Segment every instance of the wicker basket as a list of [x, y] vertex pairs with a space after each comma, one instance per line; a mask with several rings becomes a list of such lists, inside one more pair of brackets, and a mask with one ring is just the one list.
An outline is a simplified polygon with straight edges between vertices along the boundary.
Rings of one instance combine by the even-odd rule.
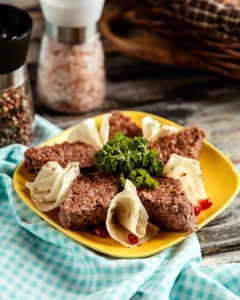
[[[109, 9], [104, 12], [100, 27], [103, 35], [115, 45], [116, 49], [126, 54], [134, 57], [159, 63], [196, 68], [218, 72], [236, 79], [240, 79], [240, 7], [231, 5], [225, 4], [216, 0], [170, 0], [166, 1], [156, 0], [154, 1], [148, 0], [151, 4], [147, 3], [130, 6], [121, 6]], [[123, 34], [123, 28], [131, 28], [127, 34]], [[199, 8], [201, 3], [202, 10]]]

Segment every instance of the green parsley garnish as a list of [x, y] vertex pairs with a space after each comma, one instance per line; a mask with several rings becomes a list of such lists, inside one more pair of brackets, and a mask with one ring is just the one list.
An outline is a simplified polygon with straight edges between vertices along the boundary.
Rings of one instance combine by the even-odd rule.
[[[132, 183], [137, 187], [135, 188], [146, 187], [152, 189], [156, 189], [159, 185], [157, 180], [156, 180], [144, 169], [139, 168], [133, 170], [128, 174], [127, 178], [132, 181]], [[124, 188], [125, 186], [126, 179], [124, 174], [123, 171], [120, 175], [120, 182], [122, 187]]]
[[[97, 167], [98, 169], [102, 169], [110, 173], [119, 174], [123, 173], [122, 178], [128, 179], [131, 174], [131, 180], [136, 183], [136, 187], [143, 187], [155, 188], [157, 183], [153, 184], [153, 180], [156, 181], [150, 176], [159, 176], [162, 171], [162, 163], [163, 162], [159, 161], [158, 154], [155, 150], [149, 149], [147, 140], [143, 137], [138, 137], [130, 138], [118, 132], [105, 144], [103, 148], [96, 152], [95, 156]], [[140, 170], [136, 170], [134, 169], [142, 169]]]

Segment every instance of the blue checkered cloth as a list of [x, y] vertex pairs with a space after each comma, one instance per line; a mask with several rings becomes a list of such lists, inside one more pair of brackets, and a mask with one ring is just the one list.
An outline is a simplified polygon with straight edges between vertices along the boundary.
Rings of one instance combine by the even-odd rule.
[[[224, 300], [239, 299], [240, 293], [240, 264], [221, 265], [212, 267], [200, 268], [201, 254], [199, 243], [196, 234], [192, 235], [179, 244], [151, 257], [139, 259], [120, 259], [109, 257], [94, 251], [72, 240], [45, 222], [28, 208], [15, 193], [12, 186], [12, 178], [15, 168], [22, 160], [26, 147], [19, 145], [11, 145], [0, 150], [0, 283], [0, 299], [52, 299], [86, 299], [103, 300], [112, 299], [116, 300], [135, 299], [213, 299]], [[61, 131], [57, 127], [40, 117], [36, 116], [36, 135], [34, 144], [38, 145]]]

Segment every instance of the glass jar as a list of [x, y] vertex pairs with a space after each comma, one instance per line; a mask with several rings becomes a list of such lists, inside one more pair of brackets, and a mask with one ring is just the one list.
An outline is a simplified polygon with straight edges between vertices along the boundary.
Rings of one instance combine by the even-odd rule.
[[42, 40], [39, 63], [37, 89], [39, 98], [42, 103], [54, 111], [69, 113], [80, 113], [89, 111], [99, 106], [104, 101], [106, 89], [104, 62], [104, 54], [101, 42], [97, 33], [82, 44], [75, 44], [63, 43], [49, 37], [46, 33]]
[[40, 54], [38, 73], [37, 88], [40, 101], [48, 107], [53, 110], [66, 113], [80, 113], [89, 111], [99, 106], [104, 101], [106, 87], [105, 82], [104, 55], [101, 41], [97, 32], [97, 23], [100, 19], [104, 3], [104, 0], [40, 0], [41, 6], [45, 20], [45, 33], [42, 40]]
[[31, 144], [33, 136], [33, 109], [31, 92], [28, 80], [24, 78], [24, 80], [20, 85], [13, 87], [9, 87], [4, 89], [0, 89], [0, 148], [8, 145], [16, 143], [23, 144], [28, 146]]
[[0, 4], [0, 81], [0, 148], [14, 143], [18, 143], [26, 145], [30, 145], [33, 137], [33, 109], [31, 91], [26, 70], [26, 63], [25, 65], [30, 40], [32, 25], [32, 19], [26, 12], [16, 7], [10, 5]]

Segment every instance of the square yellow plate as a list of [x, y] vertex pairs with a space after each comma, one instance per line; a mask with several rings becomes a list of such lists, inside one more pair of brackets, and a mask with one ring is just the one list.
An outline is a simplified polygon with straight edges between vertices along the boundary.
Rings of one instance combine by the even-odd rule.
[[[22, 162], [16, 169], [13, 180], [14, 188], [19, 196], [26, 205], [47, 222], [71, 238], [86, 246], [98, 251], [112, 256], [124, 258], [136, 258], [150, 256], [175, 244], [186, 238], [190, 234], [186, 233], [178, 233], [167, 231], [161, 231], [150, 241], [132, 249], [126, 248], [110, 238], [103, 238], [83, 232], [78, 232], [64, 229], [59, 223], [58, 214], [58, 209], [47, 213], [39, 211], [31, 199], [28, 190], [25, 186], [25, 182], [31, 180], [32, 175], [28, 174]], [[213, 204], [211, 208], [201, 212], [197, 218], [198, 224], [200, 229], [212, 220], [224, 210], [232, 201], [239, 191], [240, 187], [240, 183], [239, 174], [235, 171], [232, 163], [217, 149], [209, 143], [205, 141], [203, 147], [200, 157], [200, 161], [203, 173], [204, 181], [208, 197], [212, 200]], [[125, 111], [124, 114], [130, 117], [141, 127], [141, 118], [149, 115], [160, 122], [165, 124], [172, 125], [182, 128], [182, 127], [170, 121], [160, 117], [141, 112]], [[61, 143], [65, 140], [71, 129], [71, 127], [55, 137], [44, 143], [44, 145], [51, 145], [55, 143]], [[102, 115], [95, 118], [99, 127], [102, 119]]]

